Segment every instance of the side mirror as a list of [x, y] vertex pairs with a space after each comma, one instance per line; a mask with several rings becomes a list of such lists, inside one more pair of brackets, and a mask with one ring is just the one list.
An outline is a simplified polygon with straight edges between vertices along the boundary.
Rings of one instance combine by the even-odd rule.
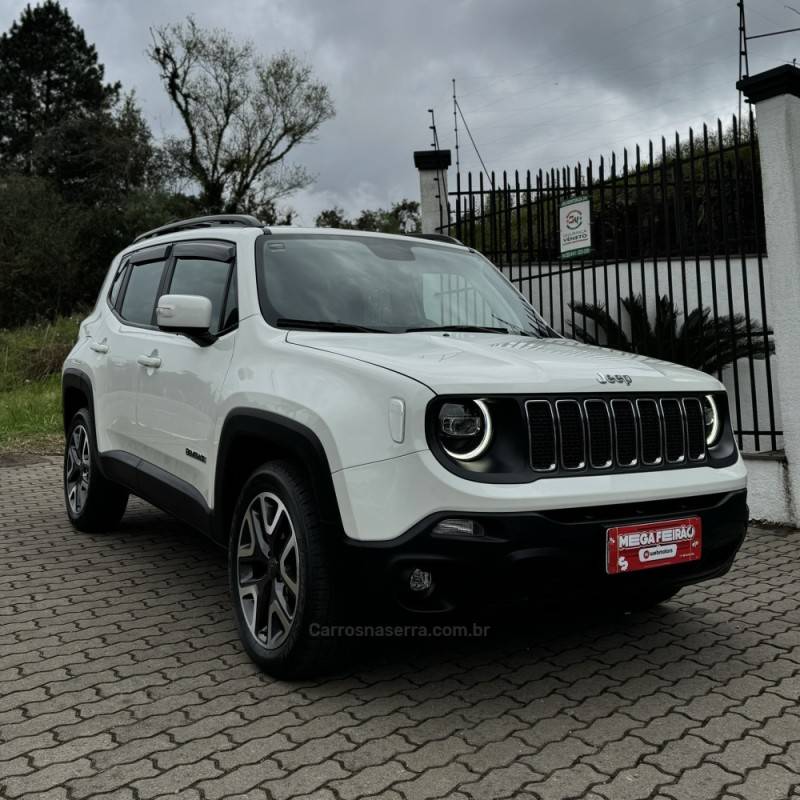
[[201, 338], [208, 337], [211, 324], [212, 306], [211, 302], [207, 297], [196, 295], [175, 295], [163, 295], [159, 300], [156, 310], [156, 318], [158, 327], [164, 330], [182, 333], [194, 338]]

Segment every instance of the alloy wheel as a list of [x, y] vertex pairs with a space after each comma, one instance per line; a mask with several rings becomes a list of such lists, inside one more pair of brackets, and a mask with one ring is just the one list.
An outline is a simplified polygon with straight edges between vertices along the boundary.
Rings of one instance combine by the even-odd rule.
[[91, 458], [88, 433], [83, 424], [75, 425], [69, 440], [66, 459], [65, 478], [68, 503], [73, 514], [77, 515], [81, 513], [84, 508], [89, 489]]
[[300, 588], [300, 555], [293, 522], [284, 502], [275, 493], [263, 492], [252, 499], [244, 515], [238, 536], [237, 557], [237, 582], [240, 605], [245, 622], [252, 636], [266, 649], [276, 649], [283, 643], [291, 630], [296, 618]]

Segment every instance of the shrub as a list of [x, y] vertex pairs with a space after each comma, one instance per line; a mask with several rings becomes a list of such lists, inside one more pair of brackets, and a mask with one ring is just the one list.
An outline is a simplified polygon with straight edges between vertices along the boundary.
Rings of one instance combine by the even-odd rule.
[[[687, 314], [684, 323], [678, 328], [678, 320], [682, 315], [666, 295], [657, 299], [655, 319], [651, 322], [644, 299], [641, 295], [622, 299], [621, 303], [628, 316], [630, 338], [624, 329], [622, 321], [613, 319], [604, 305], [577, 303], [570, 305], [576, 313], [595, 323], [596, 332], [593, 336], [584, 326], [575, 325], [573, 332], [576, 339], [592, 344], [600, 344], [618, 350], [636, 353], [680, 364], [710, 373], [720, 373], [723, 367], [745, 357], [764, 359], [767, 353], [774, 354], [771, 328], [765, 331], [758, 320], [747, 321], [744, 315], [718, 316], [715, 320], [709, 307], [697, 307]], [[601, 331], [603, 335], [603, 342], [598, 338]]]

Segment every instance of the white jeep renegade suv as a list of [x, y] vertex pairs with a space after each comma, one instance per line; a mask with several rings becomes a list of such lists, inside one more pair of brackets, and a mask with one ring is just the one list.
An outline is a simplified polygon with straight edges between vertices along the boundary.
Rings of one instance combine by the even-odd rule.
[[257, 663], [274, 674], [295, 675], [318, 668], [337, 641], [315, 634], [340, 622], [347, 584], [369, 585], [411, 611], [443, 611], [505, 593], [534, 594], [554, 585], [569, 593], [590, 591], [603, 603], [642, 607], [667, 599], [681, 586], [726, 573], [743, 539], [747, 520], [745, 467], [735, 446], [724, 387], [711, 376], [683, 367], [577, 343], [558, 336], [488, 260], [451, 239], [263, 226], [253, 217], [226, 215], [174, 223], [144, 234], [117, 256], [62, 372], [65, 433], [64, 492], [69, 520], [80, 530], [103, 531], [118, 524], [131, 492], [165, 509], [227, 548], [234, 611], [244, 646]]

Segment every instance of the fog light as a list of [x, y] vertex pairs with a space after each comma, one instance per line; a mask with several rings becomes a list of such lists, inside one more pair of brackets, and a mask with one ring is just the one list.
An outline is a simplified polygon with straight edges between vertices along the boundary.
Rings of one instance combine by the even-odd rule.
[[433, 530], [433, 534], [438, 535], [461, 536], [483, 536], [483, 531], [482, 526], [474, 520], [466, 519], [452, 518], [443, 520], [436, 525]]
[[410, 574], [409, 579], [409, 589], [413, 592], [423, 592], [428, 591], [431, 587], [433, 582], [431, 573], [425, 570], [418, 568], [414, 568]]

